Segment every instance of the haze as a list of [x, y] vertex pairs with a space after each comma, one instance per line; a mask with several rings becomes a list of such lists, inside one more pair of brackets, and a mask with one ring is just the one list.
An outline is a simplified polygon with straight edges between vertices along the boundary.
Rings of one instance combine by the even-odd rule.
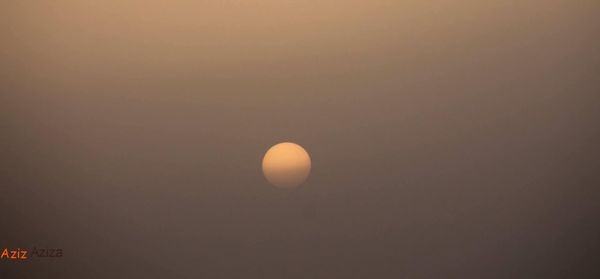
[[[599, 4], [595, 1], [8, 1], [0, 3], [0, 247], [55, 247], [64, 249], [64, 258], [22, 263], [0, 262], [0, 278], [597, 278], [600, 199], [598, 166], [600, 105]], [[313, 167], [308, 183], [290, 191], [269, 186], [260, 172], [263, 153], [273, 144], [286, 141], [299, 142], [310, 151]]]

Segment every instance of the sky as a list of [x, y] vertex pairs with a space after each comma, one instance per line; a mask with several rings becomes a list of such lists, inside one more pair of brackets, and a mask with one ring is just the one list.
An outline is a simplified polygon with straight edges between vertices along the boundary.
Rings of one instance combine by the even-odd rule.
[[[261, 0], [197, 1], [7, 1], [0, 2], [0, 248], [33, 247], [61, 248], [65, 255], [60, 258], [36, 258], [23, 262], [0, 260], [0, 277], [7, 278], [365, 278], [598, 278], [600, 197], [599, 149], [600, 133], [600, 22], [598, 1], [536, 0], [512, 1], [290, 1]], [[307, 181], [296, 189], [272, 187], [261, 174], [261, 159], [270, 146], [287, 140], [302, 145], [312, 157], [312, 171]]]

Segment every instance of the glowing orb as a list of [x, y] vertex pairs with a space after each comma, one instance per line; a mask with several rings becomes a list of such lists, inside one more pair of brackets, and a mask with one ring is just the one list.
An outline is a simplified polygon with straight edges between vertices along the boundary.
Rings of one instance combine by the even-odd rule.
[[277, 187], [288, 188], [296, 187], [303, 183], [307, 178], [311, 169], [311, 160], [309, 155], [304, 148], [297, 144], [288, 142], [273, 145], [265, 154], [262, 163], [262, 168], [265, 178], [272, 184]]

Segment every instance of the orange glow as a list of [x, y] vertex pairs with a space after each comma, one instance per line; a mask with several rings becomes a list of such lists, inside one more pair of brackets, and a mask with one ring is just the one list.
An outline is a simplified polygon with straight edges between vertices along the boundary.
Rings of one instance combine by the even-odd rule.
[[267, 180], [272, 184], [278, 187], [289, 188], [296, 187], [303, 183], [309, 175], [311, 168], [311, 161], [310, 157], [304, 148], [294, 143], [285, 142], [276, 145], [270, 148], [264, 156], [262, 164], [263, 172]]

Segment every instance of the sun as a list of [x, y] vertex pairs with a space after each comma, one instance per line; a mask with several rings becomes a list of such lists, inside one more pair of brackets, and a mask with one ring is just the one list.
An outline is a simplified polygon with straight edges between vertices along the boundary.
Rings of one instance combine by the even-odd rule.
[[274, 186], [285, 188], [292, 188], [301, 185], [309, 176], [311, 169], [311, 159], [307, 151], [301, 146], [297, 144], [289, 142], [284, 142], [272, 146], [264, 155], [262, 163], [262, 168], [265, 178]]

